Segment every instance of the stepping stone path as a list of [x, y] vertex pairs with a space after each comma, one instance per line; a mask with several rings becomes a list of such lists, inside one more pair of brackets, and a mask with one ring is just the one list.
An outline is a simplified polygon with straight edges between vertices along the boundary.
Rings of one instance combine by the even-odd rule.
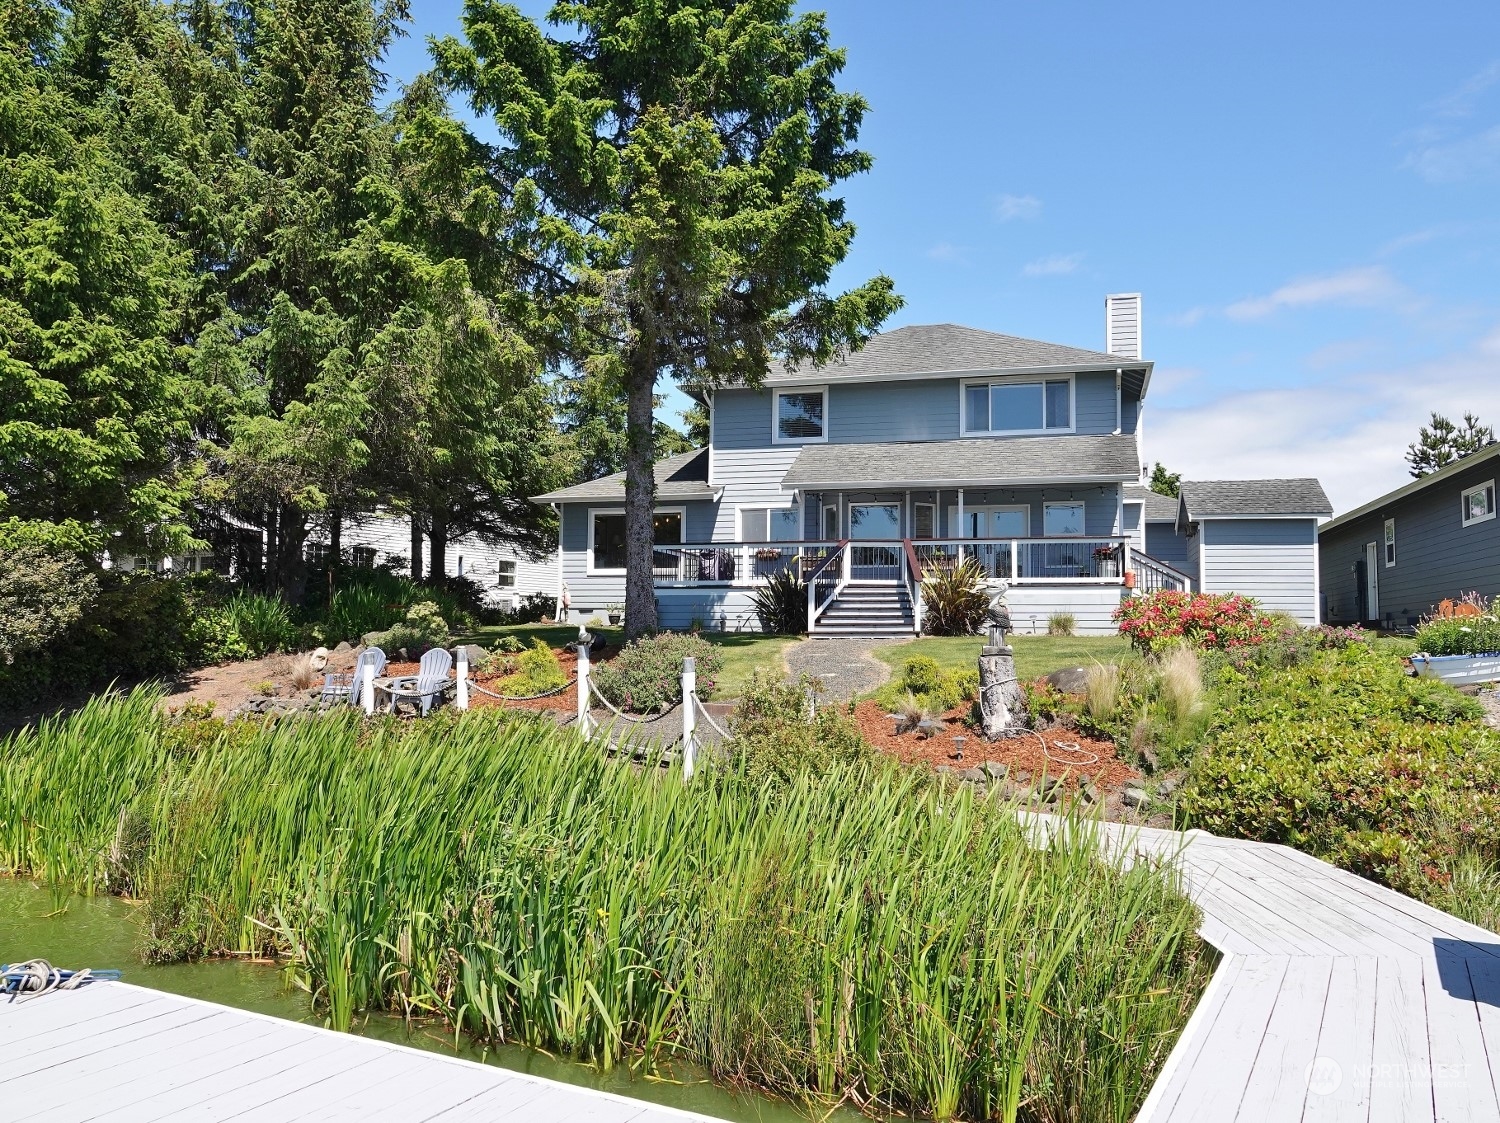
[[806, 673], [823, 683], [822, 701], [845, 701], [880, 686], [890, 677], [890, 668], [871, 654], [873, 648], [901, 641], [895, 638], [869, 638], [805, 639], [788, 647], [785, 654], [786, 663], [793, 680]]

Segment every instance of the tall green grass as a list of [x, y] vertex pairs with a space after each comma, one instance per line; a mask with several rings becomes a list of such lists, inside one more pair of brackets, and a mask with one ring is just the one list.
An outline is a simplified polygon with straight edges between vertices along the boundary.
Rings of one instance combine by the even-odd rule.
[[[368, 1007], [441, 1016], [470, 1033], [567, 1052], [604, 1066], [688, 1055], [724, 1079], [939, 1118], [1124, 1121], [1134, 1113], [1189, 1013], [1208, 971], [1191, 907], [1155, 870], [1102, 865], [1082, 829], [1048, 850], [1029, 847], [1011, 813], [882, 762], [850, 763], [767, 790], [730, 766], [705, 771], [687, 788], [677, 772], [620, 765], [541, 720], [481, 713], [414, 724], [362, 725], [351, 716], [189, 729], [162, 724], [151, 696], [136, 693], [0, 743], [0, 860], [7, 869], [94, 890], [126, 879], [148, 897], [156, 949], [175, 955], [251, 950], [285, 955], [338, 1027]], [[121, 824], [137, 818], [139, 845], [119, 846]]]

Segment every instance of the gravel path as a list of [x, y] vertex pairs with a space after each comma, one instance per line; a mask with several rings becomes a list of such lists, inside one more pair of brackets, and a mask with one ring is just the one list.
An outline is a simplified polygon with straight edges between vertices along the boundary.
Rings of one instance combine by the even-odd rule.
[[1500, 729], [1500, 690], [1493, 687], [1480, 693], [1477, 697], [1486, 710], [1485, 721], [1493, 727]]
[[890, 677], [890, 668], [871, 654], [873, 648], [902, 641], [894, 638], [850, 638], [846, 639], [805, 639], [788, 647], [785, 652], [785, 661], [793, 679], [806, 673], [820, 680], [824, 687], [824, 698], [830, 700], [846, 700], [880, 686]]

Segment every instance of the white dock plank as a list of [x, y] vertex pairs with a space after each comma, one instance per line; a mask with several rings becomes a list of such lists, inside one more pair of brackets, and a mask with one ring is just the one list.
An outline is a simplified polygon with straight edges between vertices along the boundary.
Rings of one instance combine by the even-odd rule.
[[1424, 990], [1432, 1063], [1432, 1081], [1435, 1116], [1439, 1123], [1452, 1123], [1477, 1119], [1500, 1119], [1500, 1105], [1486, 1060], [1485, 1044], [1466, 958], [1437, 949], [1424, 966]]
[[1381, 960], [1364, 956], [1336, 959], [1332, 964], [1325, 1008], [1316, 1045], [1316, 1057], [1334, 1065], [1324, 1069], [1309, 1085], [1302, 1112], [1303, 1123], [1366, 1123], [1370, 1108], [1370, 1082], [1374, 1027], [1374, 996]]
[[1416, 970], [1402, 960], [1383, 960], [1377, 979], [1372, 1054], [1370, 1123], [1411, 1123], [1435, 1119], [1431, 1082], [1426, 1009], [1420, 960]]
[[1249, 1123], [1262, 1123], [1284, 1108], [1302, 1102], [1308, 1087], [1308, 1069], [1315, 1062], [1318, 1034], [1325, 1016], [1334, 959], [1322, 957], [1290, 957], [1258, 1051], [1250, 1071], [1236, 1119]]

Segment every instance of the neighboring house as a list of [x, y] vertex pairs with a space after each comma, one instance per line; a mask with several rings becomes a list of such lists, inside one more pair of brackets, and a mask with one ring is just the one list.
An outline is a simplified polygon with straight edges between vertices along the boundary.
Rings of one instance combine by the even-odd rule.
[[[507, 609], [516, 607], [522, 598], [539, 593], [555, 596], [559, 584], [556, 559], [538, 561], [513, 548], [488, 544], [474, 537], [462, 537], [448, 545], [446, 566], [448, 576], [465, 576], [479, 584], [490, 604]], [[163, 558], [106, 555], [107, 562], [123, 571], [147, 569], [160, 573], [184, 573], [215, 569], [231, 577], [260, 568], [262, 548], [261, 532], [250, 526], [225, 524], [209, 537], [221, 540], [215, 549]], [[344, 519], [341, 544], [356, 564], [409, 566], [411, 544], [410, 521], [407, 517], [378, 512]], [[304, 548], [308, 562], [319, 562], [330, 546], [326, 529], [313, 529]]]
[[1500, 595], [1500, 519], [1496, 518], [1497, 483], [1500, 479], [1500, 445], [1492, 445], [1335, 518], [1319, 529], [1318, 541], [1324, 584], [1326, 621], [1373, 624], [1392, 630], [1412, 628], [1441, 601], [1475, 591], [1488, 599]]

